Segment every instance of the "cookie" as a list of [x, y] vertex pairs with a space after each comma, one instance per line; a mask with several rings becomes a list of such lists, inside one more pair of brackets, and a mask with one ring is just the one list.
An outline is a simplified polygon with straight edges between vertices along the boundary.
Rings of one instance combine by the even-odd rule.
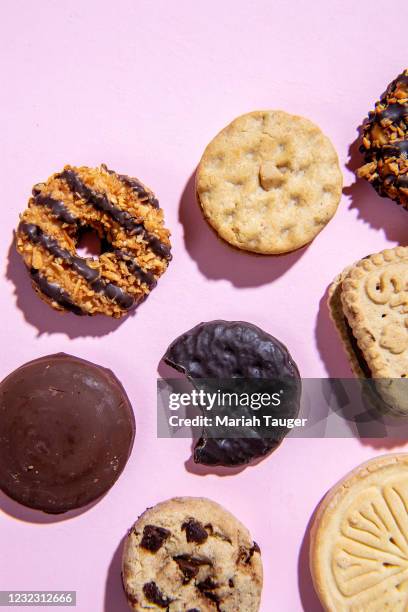
[[387, 410], [397, 415], [408, 415], [408, 401], [406, 397], [406, 384], [403, 379], [408, 378], [408, 247], [397, 247], [367, 257], [347, 268], [341, 275], [336, 278], [329, 291], [329, 308], [350, 359], [353, 372], [358, 377], [375, 379], [375, 389], [380, 395]]
[[331, 612], [369, 612], [391, 610], [396, 612], [406, 610], [408, 605], [407, 575], [408, 559], [408, 454], [392, 454], [373, 459], [361, 465], [331, 489], [319, 506], [311, 530], [310, 563], [314, 586], [324, 609]]
[[[115, 173], [102, 164], [99, 168], [75, 167], [67, 165], [60, 173], [53, 174], [46, 182], [34, 186], [27, 208], [20, 217], [20, 222], [16, 232], [16, 246], [29, 272], [34, 289], [43, 300], [58, 311], [70, 311], [79, 315], [102, 314], [118, 318], [124, 315], [146, 298], [166, 269], [171, 258], [170, 251], [169, 231], [163, 226], [163, 213], [154, 194], [137, 179]], [[101, 253], [99, 257], [82, 257], [77, 254], [77, 248], [83, 234], [90, 230], [96, 232], [101, 242]]]
[[304, 246], [314, 239], [335, 214], [342, 193], [342, 177], [336, 152], [328, 138], [309, 120], [280, 111], [253, 111], [238, 117], [215, 137], [206, 148], [197, 170], [196, 181], [197, 196], [205, 217], [221, 238], [237, 248], [263, 254], [277, 254], [289, 252]]
[[262, 565], [259, 547], [252, 539], [248, 531], [232, 514], [216, 503], [206, 498], [180, 497], [162, 502], [144, 512], [129, 532], [124, 547], [122, 573], [124, 588], [131, 609], [136, 611], [151, 610], [174, 612], [255, 612], [259, 609], [262, 586]]
[[360, 149], [364, 156], [364, 164], [357, 172], [358, 176], [369, 181], [380, 196], [390, 198], [405, 208], [408, 208], [408, 68], [396, 78], [388, 87], [386, 91], [375, 105], [375, 110], [370, 113], [363, 126], [362, 143]]
[[131, 405], [121, 384], [111, 371], [84, 360], [63, 353], [42, 357], [23, 365], [6, 377], [0, 384], [0, 489], [11, 498], [26, 506], [50, 513], [62, 513], [85, 505], [105, 494], [118, 478], [124, 468], [132, 448], [135, 431], [134, 417]]
[[[285, 400], [276, 410], [276, 418], [296, 418], [299, 412], [301, 388], [300, 376], [297, 366], [286, 347], [278, 340], [258, 327], [248, 322], [215, 320], [210, 322], [201, 323], [176, 339], [168, 348], [163, 358], [167, 364], [184, 373], [193, 383], [199, 379], [206, 379], [210, 382], [221, 378], [223, 389], [231, 381], [238, 379], [267, 379], [278, 382], [280, 387], [285, 383]], [[274, 432], [274, 436], [265, 437], [255, 428], [248, 427], [248, 435], [244, 438], [233, 437], [229, 438], [209, 437], [206, 427], [194, 450], [194, 461], [201, 464], [230, 466], [243, 465], [272, 451], [277, 447], [288, 432], [287, 428]]]

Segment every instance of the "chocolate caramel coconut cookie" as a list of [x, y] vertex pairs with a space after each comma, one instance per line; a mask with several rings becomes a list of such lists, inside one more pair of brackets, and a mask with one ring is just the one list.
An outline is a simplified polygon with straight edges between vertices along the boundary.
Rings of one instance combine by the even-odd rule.
[[[80, 315], [93, 315], [99, 313], [118, 318], [139, 304], [150, 292], [166, 269], [171, 258], [169, 232], [163, 225], [163, 213], [154, 194], [137, 179], [115, 173], [102, 164], [99, 168], [77, 167], [66, 165], [62, 172], [52, 175], [46, 182], [35, 185], [27, 208], [21, 216], [16, 235], [17, 249], [29, 271], [34, 289], [43, 300], [59, 311], [70, 311]], [[77, 249], [82, 233], [90, 230], [96, 232], [101, 242], [101, 255], [97, 258], [78, 256]]]
[[365, 164], [357, 171], [359, 177], [367, 179], [381, 196], [390, 198], [405, 208], [408, 208], [408, 69], [407, 69], [391, 83], [381, 98], [375, 105], [375, 110], [370, 113], [363, 127], [363, 138], [360, 150], [364, 155]]

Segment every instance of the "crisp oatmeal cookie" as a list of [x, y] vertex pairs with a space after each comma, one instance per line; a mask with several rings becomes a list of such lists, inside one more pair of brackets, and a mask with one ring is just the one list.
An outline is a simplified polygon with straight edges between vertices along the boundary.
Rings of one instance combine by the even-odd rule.
[[311, 530], [310, 563], [314, 586], [324, 609], [330, 612], [371, 612], [388, 610], [396, 612], [403, 612], [408, 606], [407, 574], [408, 566], [408, 454], [392, 454], [373, 459], [359, 466], [331, 489], [319, 506]]
[[[156, 284], [158, 279], [165, 271], [171, 258], [170, 251], [169, 231], [163, 226], [163, 213], [153, 193], [137, 179], [111, 171], [104, 164], [97, 168], [67, 166], [62, 171], [51, 176], [46, 182], [35, 185], [26, 210], [22, 213], [16, 233], [17, 249], [29, 271], [34, 289], [42, 299], [58, 310], [90, 315], [101, 313], [118, 319], [142, 301]], [[82, 233], [90, 229], [96, 231], [101, 241], [102, 252], [99, 258], [86, 258], [78, 256], [76, 249]]]
[[197, 171], [196, 184], [197, 196], [205, 217], [221, 238], [241, 249], [263, 254], [277, 254], [292, 251], [309, 243], [328, 223], [336, 211], [341, 197], [342, 179], [337, 154], [329, 140], [316, 125], [302, 117], [290, 115], [282, 111], [254, 111], [237, 118], [217, 135], [206, 148]]
[[247, 529], [231, 514], [213, 501], [203, 498], [184, 497], [171, 499], [146, 510], [131, 529], [126, 540], [123, 557], [123, 583], [130, 607], [135, 611], [152, 610], [174, 612], [255, 612], [259, 609], [262, 585], [262, 565], [259, 547], [253, 542]]
[[329, 308], [351, 361], [353, 372], [359, 377], [376, 379], [375, 387], [390, 411], [397, 415], [408, 415], [408, 401], [406, 395], [406, 383], [402, 379], [408, 378], [408, 247], [397, 247], [364, 258], [348, 268], [335, 279], [329, 291]]
[[363, 136], [360, 150], [364, 155], [365, 164], [357, 171], [359, 177], [367, 179], [381, 196], [390, 198], [405, 208], [408, 208], [408, 69], [407, 69], [391, 83], [381, 98], [375, 105], [375, 110], [370, 113], [363, 126]]

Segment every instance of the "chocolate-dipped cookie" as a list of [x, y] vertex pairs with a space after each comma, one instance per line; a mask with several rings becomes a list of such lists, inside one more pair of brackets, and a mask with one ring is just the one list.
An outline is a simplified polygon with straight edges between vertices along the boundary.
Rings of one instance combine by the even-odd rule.
[[258, 612], [262, 586], [262, 562], [259, 548], [244, 525], [229, 512], [215, 502], [204, 498], [183, 497], [174, 498], [158, 504], [144, 512], [129, 532], [124, 547], [122, 577], [126, 595], [131, 609], [137, 612], [144, 610], [165, 610], [169, 612]]
[[84, 360], [63, 353], [40, 358], [23, 365], [6, 377], [0, 384], [0, 489], [9, 496], [24, 505], [50, 513], [61, 513], [84, 506], [102, 496], [115, 482], [124, 468], [132, 448], [135, 431], [134, 417], [131, 405], [121, 384], [111, 371]]
[[[29, 271], [34, 289], [42, 299], [59, 311], [70, 311], [80, 315], [93, 315], [99, 313], [118, 318], [139, 304], [150, 292], [166, 269], [171, 258], [169, 232], [163, 225], [163, 213], [154, 194], [137, 179], [119, 174], [102, 165], [98, 168], [65, 166], [62, 172], [52, 175], [46, 182], [35, 185], [27, 208], [21, 216], [16, 235], [17, 249]], [[82, 234], [87, 230], [96, 231], [101, 241], [102, 252], [98, 258], [80, 257], [76, 250]]]
[[[285, 400], [276, 410], [276, 417], [296, 418], [299, 410], [301, 386], [299, 371], [287, 348], [277, 339], [249, 322], [216, 320], [202, 323], [178, 337], [169, 347], [164, 356], [165, 362], [185, 374], [196, 385], [199, 379], [210, 381], [222, 380], [222, 384], [238, 379], [263, 379], [277, 382], [285, 380], [290, 382], [290, 389]], [[201, 464], [230, 466], [243, 465], [274, 450], [289, 431], [285, 428], [267, 436], [255, 429], [246, 437], [221, 438], [208, 435], [205, 427], [202, 436], [197, 443], [194, 450], [194, 461]]]
[[358, 176], [367, 179], [381, 196], [390, 198], [405, 208], [408, 208], [408, 68], [396, 78], [388, 87], [386, 91], [375, 105], [375, 110], [370, 113], [363, 127], [363, 137], [360, 149], [364, 156], [365, 163], [358, 171]]

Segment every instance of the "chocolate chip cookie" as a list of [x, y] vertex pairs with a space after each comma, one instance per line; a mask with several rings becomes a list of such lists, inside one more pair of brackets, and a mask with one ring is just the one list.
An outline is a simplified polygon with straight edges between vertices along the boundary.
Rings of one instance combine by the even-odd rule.
[[122, 578], [129, 605], [134, 611], [151, 610], [174, 612], [255, 612], [259, 609], [262, 586], [262, 565], [259, 547], [251, 538], [247, 529], [229, 512], [213, 501], [204, 498], [182, 497], [162, 502], [144, 512], [129, 532], [124, 548]]
[[[104, 314], [118, 319], [145, 299], [166, 269], [171, 258], [169, 234], [163, 223], [163, 213], [154, 194], [137, 179], [117, 173], [102, 165], [98, 168], [76, 167], [67, 165], [62, 171], [51, 176], [46, 182], [35, 185], [27, 208], [21, 216], [16, 233], [17, 250], [21, 255], [29, 272], [34, 289], [41, 298], [57, 310], [74, 312], [79, 315]], [[76, 250], [83, 233], [90, 230], [96, 232], [100, 239], [101, 253], [99, 257], [80, 257]]]

